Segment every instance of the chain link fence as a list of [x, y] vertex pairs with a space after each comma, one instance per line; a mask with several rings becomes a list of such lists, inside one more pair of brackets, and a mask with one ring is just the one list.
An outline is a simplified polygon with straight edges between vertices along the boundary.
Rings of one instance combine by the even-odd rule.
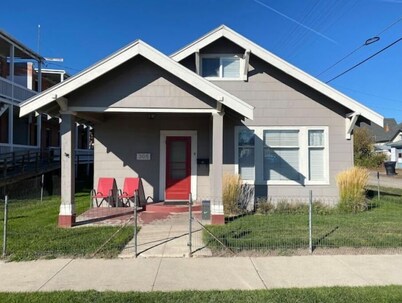
[[[402, 252], [402, 190], [373, 188], [367, 191], [367, 198], [362, 208], [357, 211], [348, 212], [338, 208], [338, 197], [320, 197], [307, 193], [303, 196], [288, 196], [260, 198], [250, 205], [244, 205], [238, 212], [225, 215], [225, 225], [211, 225], [211, 208], [214, 214], [218, 205], [211, 204], [214, 199], [202, 198], [184, 205], [189, 210], [180, 214], [172, 213], [161, 216], [155, 211], [147, 212], [131, 207], [91, 207], [89, 189], [76, 194], [76, 225], [72, 228], [59, 228], [57, 223], [60, 206], [60, 196], [50, 195], [44, 190], [41, 181], [24, 181], [17, 190], [10, 191], [8, 195], [0, 195], [0, 243], [4, 260], [27, 260], [62, 257], [120, 257], [125, 254], [130, 257], [142, 256], [145, 250], [152, 250], [157, 244], [176, 243], [184, 255], [221, 256], [245, 255], [250, 256], [316, 254], [385, 253]], [[149, 223], [150, 215], [155, 223], [145, 239], [145, 225]], [[170, 225], [171, 232], [160, 222], [169, 222], [173, 217], [175, 221]], [[159, 235], [161, 231], [165, 232], [162, 239], [158, 239]], [[30, 182], [34, 182], [35, 186], [28, 186]]]
[[[1, 257], [6, 260], [24, 260], [45, 259], [61, 257], [82, 257], [86, 258], [97, 257], [117, 257], [129, 241], [133, 238], [134, 232], [133, 208], [119, 208], [103, 207], [90, 209], [90, 185], [81, 180], [76, 180], [76, 188], [82, 191], [75, 194], [76, 223], [73, 228], [58, 228], [58, 222], [60, 207], [60, 195], [50, 195], [46, 187], [49, 180], [40, 176], [33, 179], [29, 179], [5, 188], [0, 188], [0, 246], [2, 250]], [[53, 180], [56, 185], [53, 189], [53, 193], [59, 191], [59, 182]]]
[[[376, 188], [367, 191], [368, 196], [363, 207], [357, 211], [345, 211], [338, 206], [338, 197], [317, 197], [312, 194], [301, 197], [270, 197], [263, 199], [257, 199], [253, 211], [245, 211], [230, 215], [225, 217], [226, 225], [202, 225], [203, 229], [202, 243], [214, 256], [243, 255], [295, 255], [312, 253], [317, 254], [334, 254], [389, 253], [402, 252], [402, 201], [401, 190], [384, 189], [380, 194]], [[199, 220], [193, 219], [191, 223], [195, 226], [200, 226]], [[199, 247], [201, 244], [193, 243]]]

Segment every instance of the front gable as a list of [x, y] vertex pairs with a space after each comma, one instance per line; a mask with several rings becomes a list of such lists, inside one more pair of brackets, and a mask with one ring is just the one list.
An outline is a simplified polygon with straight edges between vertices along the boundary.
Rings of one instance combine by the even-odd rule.
[[[307, 85], [282, 71], [251, 53], [249, 59], [247, 81], [240, 80], [210, 80], [211, 82], [250, 104], [256, 108], [253, 121], [245, 121], [245, 125], [285, 125], [307, 125], [312, 123], [318, 125], [328, 125], [329, 121], [333, 121], [333, 124], [344, 125], [345, 117], [351, 110], [341, 104], [336, 102], [320, 92], [313, 89]], [[213, 54], [240, 54], [247, 51], [223, 36], [205, 47], [199, 50], [200, 57], [207, 56]], [[194, 54], [180, 61], [180, 63], [195, 72]]]
[[[300, 87], [304, 86], [313, 91], [317, 92], [321, 99], [326, 100], [325, 104], [329, 106], [332, 103], [337, 104], [330, 107], [344, 108], [343, 118], [346, 119], [346, 138], [350, 138], [353, 127], [358, 120], [367, 120], [382, 126], [383, 124], [383, 117], [375, 112], [308, 74], [271, 53], [225, 26], [221, 26], [192, 43], [170, 56], [176, 61], [181, 62], [193, 70], [200, 64], [199, 60], [205, 52], [211, 52], [215, 53], [232, 51], [232, 53], [244, 50], [244, 59], [248, 65], [247, 76], [243, 80], [249, 81], [249, 77], [256, 73], [252, 70], [253, 62], [253, 57], [261, 60], [270, 65], [272, 70], [277, 70], [286, 75], [290, 81], [295, 80], [301, 84]], [[226, 79], [221, 79], [222, 83], [212, 82], [218, 85], [234, 94], [242, 85], [239, 80], [235, 85], [234, 81], [223, 81]], [[247, 90], [252, 96], [256, 89], [251, 87]], [[190, 64], [193, 59], [196, 64]], [[235, 90], [229, 89], [231, 85]]]
[[[218, 111], [224, 106], [236, 112], [242, 116], [251, 119], [253, 118], [253, 107], [247, 103], [234, 96], [194, 73], [142, 41], [138, 40], [109, 56], [78, 74], [39, 94], [27, 100], [20, 105], [20, 116], [23, 116], [31, 112], [36, 111], [48, 113], [50, 110], [58, 114], [59, 108], [63, 111], [71, 111], [69, 97], [74, 96], [78, 98], [78, 91], [86, 91], [91, 100], [87, 101], [81, 98], [81, 102], [93, 102], [89, 104], [95, 105], [98, 86], [95, 90], [86, 90], [85, 87], [96, 86], [97, 80], [104, 81], [110, 84], [113, 78], [109, 77], [113, 70], [119, 67], [127, 65], [128, 62], [138, 57], [143, 57], [161, 69], [170, 73], [187, 85], [187, 88], [192, 87], [190, 94], [194, 95], [193, 90], [197, 91], [210, 98], [206, 103], [210, 105], [210, 99], [215, 100], [220, 105], [216, 107]], [[132, 83], [127, 84], [128, 79], [121, 78], [123, 84], [115, 83], [114, 85], [123, 85], [122, 92], [109, 90], [102, 88], [101, 90], [112, 97], [112, 101], [107, 101], [112, 108], [108, 107], [106, 111], [126, 111], [119, 109], [122, 104], [131, 104], [132, 106], [142, 104], [138, 101], [135, 101], [132, 95], [135, 90], [135, 85]], [[167, 94], [167, 103], [171, 101], [170, 97], [176, 93], [180, 95], [184, 92], [176, 89], [169, 93], [169, 89], [165, 89], [167, 85], [155, 85], [161, 88], [162, 92]], [[150, 94], [154, 94], [154, 90], [149, 89], [141, 92]], [[73, 100], [75, 110], [77, 110], [78, 102]], [[80, 109], [83, 111], [91, 112], [90, 108]], [[201, 106], [198, 104], [192, 104], [191, 106]], [[94, 112], [102, 111], [102, 107]], [[140, 86], [143, 79], [139, 78]], [[148, 106], [145, 110], [152, 111]], [[160, 103], [156, 102], [157, 107], [161, 105]], [[144, 103], [153, 104], [153, 103], [145, 101]], [[133, 85], [134, 89], [127, 86]], [[164, 106], [168, 104], [162, 104]]]
[[100, 112], [105, 111], [137, 109], [166, 110], [187, 109], [191, 111], [200, 110], [216, 109], [217, 105], [217, 101], [145, 58], [140, 55], [128, 61], [123, 65], [117, 67], [108, 73], [67, 95], [66, 98], [69, 99], [69, 106], [72, 111], [85, 108], [89, 111], [93, 111]]

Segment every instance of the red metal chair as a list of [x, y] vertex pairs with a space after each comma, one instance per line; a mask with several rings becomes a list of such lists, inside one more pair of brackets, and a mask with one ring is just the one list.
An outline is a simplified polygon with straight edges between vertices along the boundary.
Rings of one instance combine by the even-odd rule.
[[116, 182], [114, 178], [102, 178], [104, 177], [100, 178], [99, 177], [97, 190], [93, 189], [91, 192], [91, 199], [92, 207], [95, 199], [96, 207], [100, 207], [105, 200], [109, 205], [109, 206], [113, 206], [115, 201], [114, 196], [115, 191], [117, 187]]
[[136, 178], [128, 177], [130, 178], [125, 178], [123, 188], [123, 190], [119, 190], [119, 194], [118, 198], [122, 203], [123, 204], [127, 206], [134, 206], [135, 200], [135, 191], [138, 191], [138, 206], [142, 206], [145, 208], [144, 204], [146, 203], [141, 178]]

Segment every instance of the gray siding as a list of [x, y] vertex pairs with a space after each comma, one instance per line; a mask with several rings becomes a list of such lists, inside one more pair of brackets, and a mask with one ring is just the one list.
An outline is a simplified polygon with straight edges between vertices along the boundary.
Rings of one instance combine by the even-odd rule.
[[117, 108], [121, 107], [134, 108], [177, 108], [208, 109], [216, 106], [216, 101], [207, 96], [173, 75], [142, 57], [137, 57], [117, 68], [73, 93], [68, 98], [70, 101], [69, 106], [93, 107], [106, 107]]
[[[156, 115], [155, 119], [148, 119], [147, 114], [107, 114], [105, 123], [95, 124], [94, 177], [94, 183], [95, 185], [99, 177], [112, 177], [116, 178], [118, 187], [122, 188], [125, 177], [133, 177], [140, 176], [143, 180], [145, 192], [146, 196], [152, 196], [157, 202], [159, 199], [160, 148], [160, 130], [193, 130], [197, 131], [197, 158], [209, 158], [210, 152], [210, 137], [209, 133], [210, 125], [210, 118], [208, 114], [186, 115]], [[197, 187], [198, 197], [209, 197], [209, 168], [204, 165], [197, 165]], [[140, 161], [136, 160], [136, 153], [145, 153], [151, 153], [151, 161]]]
[[[332, 197], [338, 195], [335, 177], [339, 172], [353, 166], [353, 141], [345, 139], [345, 116], [348, 112], [347, 109], [266, 63], [251, 54], [248, 81], [214, 81], [214, 83], [234, 95], [254, 106], [254, 120], [241, 121], [225, 116], [224, 143], [224, 171], [234, 173], [234, 129], [235, 125], [258, 126], [328, 126], [329, 132], [329, 165], [330, 185], [317, 185], [305, 186], [295, 185], [291, 186], [279, 185], [256, 185], [257, 195], [283, 196], [308, 196], [308, 189], [313, 189], [314, 195]], [[221, 39], [199, 52], [204, 53], [238, 53], [242, 51], [238, 46], [225, 39]], [[192, 63], [194, 56], [182, 61], [194, 71]]]

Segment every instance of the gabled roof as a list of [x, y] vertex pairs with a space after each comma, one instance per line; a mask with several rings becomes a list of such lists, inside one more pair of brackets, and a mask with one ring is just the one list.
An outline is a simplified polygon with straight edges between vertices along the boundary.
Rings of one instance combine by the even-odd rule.
[[390, 141], [393, 141], [402, 131], [402, 123], [401, 123], [397, 125], [392, 129], [391, 128], [391, 132]]
[[395, 119], [393, 118], [385, 118], [384, 121], [384, 128], [377, 125], [369, 125], [365, 123], [361, 123], [359, 127], [365, 128], [370, 132], [373, 137], [375, 142], [378, 143], [385, 142], [389, 142], [393, 141], [398, 134], [402, 131], [402, 123], [398, 124], [397, 124]]
[[349, 109], [353, 112], [361, 115], [371, 121], [383, 127], [383, 117], [355, 100], [347, 96], [296, 67], [273, 54], [224, 25], [223, 25], [205, 35], [197, 40], [171, 55], [171, 58], [178, 62], [208, 45], [221, 38], [224, 37], [245, 49], [250, 50], [252, 54], [256, 56], [282, 71], [318, 91]]
[[74, 76], [52, 87], [20, 104], [20, 117], [37, 110], [85, 85], [110, 71], [118, 66], [139, 55], [144, 57], [160, 67], [166, 70], [185, 82], [204, 93], [218, 102], [228, 107], [249, 119], [253, 119], [253, 111], [254, 107], [234, 96], [210, 82], [201, 77], [144, 42], [139, 39]]
[[402, 140], [397, 141], [392, 143], [387, 144], [388, 146], [400, 149], [402, 148]]

